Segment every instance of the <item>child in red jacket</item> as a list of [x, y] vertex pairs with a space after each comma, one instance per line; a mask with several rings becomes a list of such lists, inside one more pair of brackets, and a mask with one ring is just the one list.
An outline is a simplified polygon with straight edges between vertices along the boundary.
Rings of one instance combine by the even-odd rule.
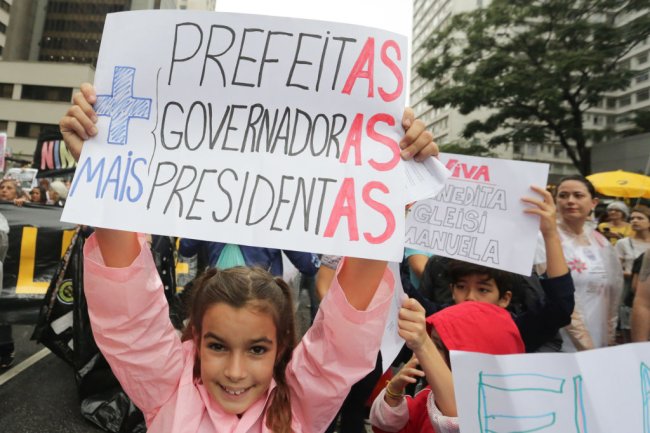
[[[371, 411], [370, 420], [375, 432], [426, 433], [450, 433], [459, 431], [455, 398], [449, 358], [449, 350], [459, 350], [492, 354], [504, 354], [525, 353], [525, 348], [519, 332], [511, 316], [504, 308], [484, 302], [464, 302], [444, 309], [430, 316], [425, 321], [424, 308], [416, 301], [410, 298], [400, 310], [399, 331], [409, 348], [414, 352], [414, 356], [387, 385], [374, 402]], [[413, 398], [404, 395], [404, 388], [424, 375], [429, 385]], [[415, 368], [418, 363], [422, 370]]]

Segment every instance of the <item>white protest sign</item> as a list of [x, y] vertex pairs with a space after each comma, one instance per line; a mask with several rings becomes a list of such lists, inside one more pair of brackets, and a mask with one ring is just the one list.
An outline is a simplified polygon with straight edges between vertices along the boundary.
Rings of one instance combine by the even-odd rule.
[[406, 66], [406, 42], [403, 36], [371, 28], [335, 23], [250, 15], [173, 11], [140, 11], [107, 15], [95, 79], [99, 135], [85, 144], [62, 219], [90, 225], [242, 244], [400, 261], [403, 243], [404, 174], [399, 152]]
[[3, 172], [5, 168], [5, 155], [7, 143], [7, 136], [6, 132], [0, 132], [0, 172]]
[[451, 360], [461, 433], [509, 432], [574, 433], [650, 432], [650, 343], [637, 343], [570, 354], [551, 353], [497, 356], [451, 351]]
[[28, 190], [34, 187], [38, 186], [37, 173], [38, 175], [38, 169], [30, 168], [11, 168], [6, 171], [4, 177], [13, 179], [17, 181], [23, 190]]
[[398, 263], [390, 262], [388, 266], [394, 278], [394, 284], [393, 295], [383, 336], [380, 348], [382, 356], [382, 362], [383, 372], [387, 371], [401, 350], [405, 343], [404, 339], [398, 334], [399, 328], [398, 329], [399, 311], [404, 301], [408, 298], [404, 291], [400, 277], [400, 269]]
[[440, 160], [452, 173], [442, 191], [434, 198], [417, 202], [411, 209], [407, 217], [406, 246], [443, 256], [530, 276], [536, 247], [539, 218], [524, 213], [525, 205], [521, 200], [523, 196], [542, 198], [529, 188], [532, 184], [543, 188], [547, 183], [548, 164], [475, 157], [451, 154], [440, 154]]

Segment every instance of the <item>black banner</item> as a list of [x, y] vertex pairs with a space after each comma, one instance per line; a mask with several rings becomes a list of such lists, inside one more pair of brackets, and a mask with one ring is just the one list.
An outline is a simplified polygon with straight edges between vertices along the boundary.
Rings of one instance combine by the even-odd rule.
[[39, 135], [33, 159], [32, 167], [39, 170], [37, 177], [51, 177], [74, 173], [76, 166], [76, 162], [73, 157], [67, 149], [58, 128], [45, 128]]
[[3, 265], [3, 284], [0, 293], [0, 321], [12, 323], [25, 322], [24, 315], [32, 316], [30, 312], [38, 311], [40, 303], [48, 288], [50, 281], [57, 271], [61, 258], [70, 244], [74, 233], [75, 225], [60, 222], [62, 209], [54, 206], [26, 205], [18, 207], [9, 202], [0, 203], [0, 213], [5, 216], [10, 226], [8, 252]]

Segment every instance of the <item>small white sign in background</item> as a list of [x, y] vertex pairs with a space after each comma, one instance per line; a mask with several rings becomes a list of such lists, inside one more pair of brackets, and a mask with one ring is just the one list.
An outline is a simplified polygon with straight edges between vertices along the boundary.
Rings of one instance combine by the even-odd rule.
[[520, 199], [525, 196], [542, 199], [539, 195], [530, 189], [531, 184], [545, 188], [548, 174], [548, 164], [535, 163], [451, 154], [440, 154], [440, 161], [452, 172], [440, 194], [433, 198], [417, 202], [410, 210], [407, 217], [406, 246], [444, 256], [525, 275], [531, 275], [539, 225], [539, 217], [523, 213], [526, 206]]

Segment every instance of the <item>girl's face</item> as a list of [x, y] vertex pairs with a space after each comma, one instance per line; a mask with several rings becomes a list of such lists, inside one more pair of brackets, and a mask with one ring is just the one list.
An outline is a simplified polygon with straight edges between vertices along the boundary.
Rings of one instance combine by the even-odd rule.
[[35, 203], [39, 203], [41, 201], [41, 197], [40, 190], [37, 188], [33, 188], [30, 192], [30, 197], [31, 201]]
[[16, 188], [14, 182], [10, 181], [5, 181], [0, 184], [0, 199], [4, 200], [11, 201], [17, 198], [17, 193]]
[[202, 381], [207, 390], [224, 411], [230, 414], [238, 415], [244, 412], [256, 402], [265, 396], [270, 385], [278, 351], [276, 326], [271, 315], [251, 307], [234, 308], [224, 303], [217, 303], [207, 309], [202, 321], [202, 333], [199, 337], [199, 351]]
[[585, 222], [593, 209], [598, 204], [598, 199], [592, 197], [587, 188], [582, 182], [574, 180], [568, 180], [563, 182], [558, 186], [557, 193], [557, 207], [562, 219], [567, 222]]
[[638, 233], [639, 232], [650, 230], [650, 221], [646, 215], [640, 212], [632, 212], [630, 218], [630, 223], [633, 230]]

